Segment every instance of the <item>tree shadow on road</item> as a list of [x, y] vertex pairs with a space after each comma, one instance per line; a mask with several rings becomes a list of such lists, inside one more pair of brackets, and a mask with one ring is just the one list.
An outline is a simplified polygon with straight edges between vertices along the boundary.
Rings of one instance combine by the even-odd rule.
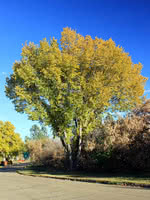
[[28, 163], [18, 163], [16, 164], [4, 166], [0, 168], [0, 172], [16, 172], [17, 170], [21, 170], [25, 169], [26, 166], [30, 164]]

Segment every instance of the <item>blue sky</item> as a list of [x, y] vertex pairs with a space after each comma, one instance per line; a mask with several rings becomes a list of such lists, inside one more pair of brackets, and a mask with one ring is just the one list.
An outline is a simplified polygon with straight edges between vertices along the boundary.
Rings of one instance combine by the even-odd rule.
[[[0, 3], [0, 120], [12, 122], [16, 127], [16, 131], [20, 133], [23, 139], [27, 135], [29, 135], [29, 130], [35, 122], [29, 121], [26, 115], [17, 113], [14, 109], [14, 105], [5, 96], [4, 89], [6, 76], [12, 73], [12, 66], [15, 61], [20, 59], [22, 45], [27, 41], [31, 41], [38, 44], [41, 39], [46, 38], [48, 39], [53, 36], [59, 39], [61, 31], [65, 27], [70, 27], [83, 35], [90, 35], [94, 38], [96, 36], [106, 40], [112, 38], [116, 43], [118, 45], [122, 46], [125, 50], [131, 56], [134, 63], [142, 62], [143, 66], [142, 75], [149, 77], [150, 75], [150, 49], [149, 51], [150, 43], [150, 0], [20, 0], [1, 0]], [[150, 80], [148, 80], [145, 88], [146, 92], [150, 98]]]

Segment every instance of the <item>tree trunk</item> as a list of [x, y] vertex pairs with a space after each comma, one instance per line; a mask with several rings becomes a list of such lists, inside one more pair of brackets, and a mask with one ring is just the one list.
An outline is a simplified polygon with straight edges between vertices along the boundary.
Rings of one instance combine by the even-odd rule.
[[76, 150], [75, 148], [76, 151], [74, 155], [73, 164], [73, 168], [76, 170], [78, 167], [79, 161], [81, 156], [82, 144], [82, 127], [80, 124], [79, 130], [79, 134], [76, 141]]
[[68, 144], [68, 150], [67, 155], [69, 162], [69, 170], [72, 171], [73, 167], [73, 162], [72, 153], [71, 146], [72, 145]]
[[78, 145], [77, 158], [77, 163], [81, 155], [82, 145], [82, 127], [80, 124], [79, 133]]
[[72, 151], [71, 144], [66, 143], [66, 141], [67, 135], [66, 137], [66, 132], [64, 132], [64, 138], [62, 137], [60, 138], [63, 146], [64, 146], [65, 150], [66, 150], [67, 158], [69, 162], [69, 170], [71, 171], [73, 168], [73, 162]]
[[64, 147], [66, 151], [67, 157], [69, 164], [69, 169], [70, 171], [74, 169], [75, 171], [78, 167], [79, 160], [81, 156], [82, 144], [82, 126], [80, 125], [79, 129], [79, 133], [76, 141], [75, 142], [75, 146], [73, 149], [71, 144], [66, 142], [67, 138], [66, 132], [64, 132], [64, 137], [60, 137], [62, 144]]

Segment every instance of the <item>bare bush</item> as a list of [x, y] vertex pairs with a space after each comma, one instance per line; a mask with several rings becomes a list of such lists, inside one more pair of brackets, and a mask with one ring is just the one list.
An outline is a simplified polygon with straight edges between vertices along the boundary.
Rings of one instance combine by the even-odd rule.
[[52, 168], [62, 168], [64, 167], [64, 163], [65, 157], [64, 150], [61, 144], [61, 143], [54, 141], [50, 139], [41, 139], [39, 140], [31, 140], [27, 142], [27, 146], [30, 153], [30, 155], [32, 162], [36, 165], [40, 165]]
[[143, 104], [139, 106], [126, 117], [121, 117], [117, 120], [109, 119], [105, 120], [103, 124], [98, 128], [93, 131], [85, 140], [84, 148], [84, 152], [82, 156], [81, 163], [82, 168], [85, 168], [86, 165], [95, 168], [99, 168], [99, 169], [103, 168], [108, 169], [131, 169], [142, 170], [150, 168], [150, 153], [149, 155], [150, 149], [150, 99]]
[[109, 140], [111, 144], [113, 153], [112, 156], [112, 160], [114, 163], [115, 159], [117, 163], [119, 163], [117, 167], [124, 168], [140, 170], [147, 169], [150, 167], [150, 154], [149, 156], [150, 148], [150, 134], [148, 125], [149, 119], [149, 115], [145, 114], [141, 115], [143, 114], [138, 115], [134, 113], [132, 113], [132, 115], [125, 118], [121, 118], [113, 125], [108, 123], [107, 126], [108, 133], [105, 141]]

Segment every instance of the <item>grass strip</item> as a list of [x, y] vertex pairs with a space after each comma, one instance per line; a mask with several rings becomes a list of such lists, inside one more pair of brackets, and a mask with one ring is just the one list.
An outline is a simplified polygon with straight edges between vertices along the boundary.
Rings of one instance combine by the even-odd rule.
[[137, 176], [125, 175], [125, 174], [121, 176], [122, 175], [113, 175], [97, 174], [93, 174], [95, 175], [89, 174], [73, 173], [55, 172], [50, 173], [42, 171], [30, 170], [19, 170], [18, 173], [22, 175], [27, 175], [37, 177], [41, 177], [58, 179], [65, 180], [77, 181], [93, 183], [110, 184], [117, 185], [128, 186], [141, 187], [150, 188], [150, 176]]

